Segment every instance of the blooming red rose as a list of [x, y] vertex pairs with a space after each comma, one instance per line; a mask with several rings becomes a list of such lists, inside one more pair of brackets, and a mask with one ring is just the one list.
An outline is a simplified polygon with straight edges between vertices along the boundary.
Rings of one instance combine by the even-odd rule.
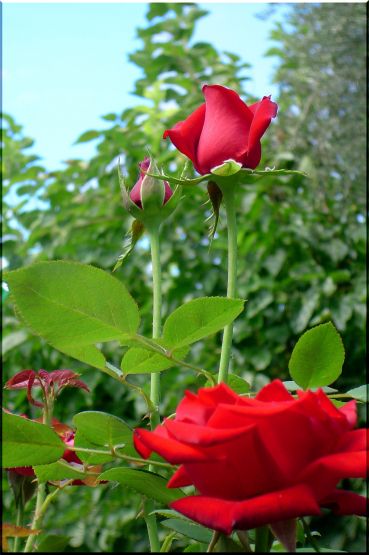
[[[139, 163], [140, 171], [140, 175], [138, 180], [132, 189], [129, 196], [134, 203], [140, 208], [142, 208], [142, 199], [141, 195], [142, 189], [142, 183], [146, 176], [145, 172], [149, 170], [150, 164], [150, 158], [146, 157], [143, 161]], [[163, 206], [169, 199], [173, 193], [167, 181], [164, 181], [164, 185], [165, 189], [164, 195]]]
[[212, 168], [222, 164], [227, 160], [232, 159], [248, 168], [255, 169], [261, 160], [261, 147], [260, 140], [270, 123], [277, 113], [278, 106], [267, 97], [254, 104], [247, 106], [235, 91], [219, 85], [204, 85], [202, 89], [206, 102], [199, 107], [184, 121], [179, 122], [171, 129], [165, 131], [164, 138], [169, 137], [174, 145], [193, 162], [195, 168], [201, 174], [209, 173]]
[[171, 504], [172, 508], [201, 524], [228, 534], [235, 529], [247, 529], [308, 515], [319, 515], [322, 507], [331, 507], [336, 514], [365, 514], [365, 499], [357, 494], [335, 488], [342, 478], [364, 477], [366, 472], [366, 429], [354, 429], [356, 422], [356, 402], [352, 401], [337, 409], [323, 391], [299, 391], [297, 399], [293, 397], [279, 380], [275, 380], [260, 391], [254, 399], [241, 397], [224, 384], [199, 390], [198, 395], [187, 391], [184, 399], [180, 402], [174, 419], [167, 419], [152, 432], [144, 429], [135, 429], [135, 445], [138, 452], [146, 459], [153, 450], [171, 463], [181, 465], [168, 483], [168, 487], [195, 486], [199, 494], [179, 499]]

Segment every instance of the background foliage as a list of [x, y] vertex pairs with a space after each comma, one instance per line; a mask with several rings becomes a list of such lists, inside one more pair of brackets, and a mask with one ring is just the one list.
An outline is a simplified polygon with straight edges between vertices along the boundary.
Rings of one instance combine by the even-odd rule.
[[[279, 87], [279, 113], [263, 142], [263, 159], [260, 167], [286, 167], [308, 171], [310, 179], [281, 177], [273, 182], [261, 179], [239, 192], [239, 296], [247, 299], [246, 310], [236, 323], [233, 372], [251, 381], [256, 388], [275, 376], [287, 379], [287, 364], [292, 348], [303, 331], [316, 324], [332, 320], [341, 335], [346, 349], [344, 372], [336, 386], [346, 390], [364, 382], [365, 261], [364, 192], [365, 5], [293, 4], [271, 35], [276, 45], [267, 53], [276, 59], [274, 79]], [[219, 52], [210, 44], [191, 40], [197, 20], [207, 14], [195, 4], [152, 4], [148, 5], [146, 27], [136, 30], [142, 47], [130, 55], [130, 60], [142, 69], [134, 91], [142, 100], [141, 105], [102, 117], [110, 125], [105, 130], [87, 130], [76, 142], [96, 141], [96, 152], [90, 160], [67, 160], [64, 169], [46, 172], [35, 155], [29, 154], [32, 140], [23, 135], [21, 126], [9, 115], [3, 116], [4, 186], [3, 254], [12, 269], [40, 260], [64, 259], [77, 260], [111, 270], [122, 250], [123, 239], [131, 220], [122, 207], [116, 169], [119, 155], [129, 183], [137, 180], [137, 164], [149, 150], [160, 166], [175, 174], [183, 168], [184, 158], [161, 138], [164, 130], [185, 117], [202, 102], [201, 84], [219, 83], [238, 90], [247, 102], [256, 101], [247, 77], [249, 65], [230, 52]], [[207, 234], [210, 209], [204, 187], [197, 187], [187, 196], [163, 231], [164, 316], [192, 297], [226, 293], [224, 217], [210, 249]], [[71, 488], [50, 510], [46, 522], [52, 532], [69, 536], [68, 551], [145, 551], [147, 547], [142, 520], [134, 520], [140, 502], [125, 489], [97, 488]], [[91, 396], [76, 390], [64, 392], [55, 416], [70, 425], [74, 413], [91, 408], [115, 414], [136, 425], [144, 414], [145, 406], [129, 390], [117, 389], [110, 378], [65, 357], [28, 332], [18, 321], [5, 297], [3, 350], [5, 379], [24, 368], [44, 369], [69, 368], [81, 371], [92, 390]], [[144, 316], [143, 332], [149, 333], [151, 323], [150, 262], [147, 239], [143, 238], [117, 273], [138, 303]], [[320, 524], [333, 549], [364, 550], [359, 520], [346, 517], [333, 525], [330, 516]], [[187, 371], [172, 369], [162, 374], [162, 413], [171, 413], [186, 387], [195, 388], [202, 382]], [[193, 362], [215, 372], [221, 347], [219, 335], [198, 345], [192, 351]], [[24, 393], [10, 392], [5, 400], [9, 409], [19, 413], [28, 411]], [[122, 351], [111, 346], [106, 355], [119, 366]], [[4, 498], [6, 513], [11, 505], [10, 494]], [[147, 378], [138, 376], [134, 378], [147, 388]], [[174, 545], [179, 551], [183, 545], [179, 539]]]

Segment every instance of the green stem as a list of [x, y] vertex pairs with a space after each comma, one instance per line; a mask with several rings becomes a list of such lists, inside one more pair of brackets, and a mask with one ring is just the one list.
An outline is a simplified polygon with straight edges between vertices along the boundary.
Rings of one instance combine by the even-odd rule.
[[[152, 266], [153, 286], [153, 311], [152, 334], [154, 340], [160, 338], [161, 332], [161, 309], [162, 303], [161, 280], [160, 250], [159, 233], [159, 229], [156, 227], [150, 230], [150, 239]], [[156, 427], [160, 422], [159, 412], [160, 392], [160, 373], [153, 373], [151, 376], [151, 381], [150, 398], [155, 408], [152, 412], [150, 420], [152, 429]]]
[[[159, 232], [160, 226], [152, 226], [149, 231], [152, 265], [153, 287], [153, 310], [152, 333], [153, 339], [158, 339], [161, 334], [161, 317], [162, 301], [161, 278], [160, 251], [160, 247]], [[152, 500], [146, 499], [144, 503], [144, 513], [149, 539], [151, 552], [160, 552], [160, 545], [156, 517], [155, 515], [150, 514], [154, 508], [154, 504]], [[150, 398], [153, 408], [150, 414], [150, 423], [152, 431], [160, 422], [159, 408], [160, 398], [160, 373], [153, 373], [151, 376]], [[153, 465], [149, 465], [149, 470], [154, 470]]]
[[[36, 502], [36, 506], [34, 515], [31, 526], [31, 530], [39, 529], [41, 525], [44, 513], [48, 504], [46, 506], [44, 510], [42, 510], [46, 495], [46, 483], [42, 483], [38, 482]], [[43, 415], [43, 424], [52, 427], [53, 406], [54, 401], [51, 395], [49, 398], [45, 396], [44, 402]], [[28, 537], [24, 550], [24, 552], [28, 552], [32, 551], [35, 539], [34, 535]]]
[[[76, 446], [68, 446], [69, 450], [77, 452], [85, 452], [90, 454], [107, 455], [114, 456], [120, 459], [135, 463], [148, 464], [165, 468], [170, 468], [171, 470], [174, 466], [168, 463], [164, 463], [159, 461], [149, 461], [137, 457], [133, 457], [128, 455], [118, 454], [117, 450], [120, 446], [115, 446], [111, 451], [107, 450], [84, 448]], [[93, 475], [96, 473], [91, 473], [89, 474]]]
[[270, 551], [270, 547], [269, 538], [270, 533], [269, 526], [262, 526], [255, 529], [255, 552], [262, 553], [266, 553]]
[[[41, 508], [44, 502], [46, 494], [46, 483], [39, 483], [38, 486], [35, 511], [31, 526], [31, 530], [37, 530], [41, 524], [43, 516], [43, 513], [41, 512]], [[24, 550], [24, 552], [32, 552], [33, 546], [36, 536], [32, 535], [28, 537]]]
[[[23, 522], [24, 506], [24, 502], [23, 489], [22, 487], [22, 492], [19, 500], [18, 501], [16, 513], [16, 526], [17, 526], [21, 527]], [[20, 540], [19, 536], [14, 538], [13, 550], [16, 554], [19, 550], [19, 544]]]
[[[63, 489], [68, 485], [74, 481], [70, 480], [60, 488], [56, 488], [53, 492], [46, 496], [46, 498], [40, 503], [38, 508], [36, 503], [36, 509], [35, 516], [36, 518], [35, 523], [35, 527], [33, 528], [33, 523], [31, 529], [38, 529], [39, 525], [40, 526], [45, 513], [48, 507], [56, 495]], [[29, 536], [25, 547], [24, 552], [30, 552], [32, 549], [35, 536]], [[32, 542], [30, 541], [32, 538]]]
[[[177, 365], [185, 367], [204, 375], [210, 382], [214, 383], [214, 379], [213, 375], [209, 372], [200, 367], [191, 364], [176, 358], [171, 354], [171, 352], [148, 339], [137, 334], [134, 338], [140, 342], [151, 350], [160, 354]], [[110, 365], [113, 369], [115, 368], [111, 365]]]
[[[233, 187], [222, 187], [223, 196], [227, 217], [228, 239], [228, 271], [227, 294], [227, 298], [234, 298], [236, 294], [237, 257], [237, 231], [235, 207], [235, 193]], [[233, 322], [224, 328], [223, 338], [218, 378], [218, 383], [227, 382], [229, 364], [231, 352], [233, 329]]]

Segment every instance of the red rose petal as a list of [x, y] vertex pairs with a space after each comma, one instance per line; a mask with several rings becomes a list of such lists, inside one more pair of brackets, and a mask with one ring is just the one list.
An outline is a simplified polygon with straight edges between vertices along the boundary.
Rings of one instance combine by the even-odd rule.
[[233, 159], [238, 162], [242, 162], [242, 158], [247, 150], [248, 140], [249, 133], [253, 118], [251, 112], [235, 91], [218, 85], [213, 85], [209, 86], [205, 85], [203, 91], [205, 97], [206, 105], [205, 119], [197, 149], [197, 161], [198, 171], [203, 174], [207, 173], [214, 167], [221, 164], [228, 159]]
[[324, 473], [326, 472], [334, 476], [338, 479], [349, 478], [365, 478], [368, 468], [367, 452], [363, 451], [352, 451], [340, 453], [331, 454], [314, 461], [303, 473], [303, 477], [312, 475], [320, 472]]
[[250, 429], [254, 425], [232, 429], [227, 428], [219, 429], [213, 428], [209, 426], [201, 426], [189, 423], [170, 420], [169, 419], [165, 421], [165, 426], [172, 437], [181, 442], [191, 445], [198, 445], [202, 447], [212, 446], [225, 443], [241, 436]]
[[144, 176], [145, 175], [141, 175], [136, 183], [130, 192], [130, 199], [140, 208], [142, 208], [141, 191], [141, 187]]
[[341, 437], [335, 447], [335, 451], [338, 452], [345, 451], [343, 452], [358, 451], [363, 451], [368, 450], [369, 429], [356, 429], [348, 432]]
[[301, 472], [296, 481], [306, 483], [315, 491], [318, 499], [323, 499], [330, 494], [340, 480], [344, 478], [364, 478], [367, 473], [367, 454], [364, 450], [360, 452], [351, 452], [339, 453], [325, 456], [313, 462]]
[[342, 490], [336, 490], [336, 491], [323, 500], [321, 504], [333, 510], [334, 514], [341, 515], [351, 515], [366, 516], [368, 512], [368, 501], [365, 496], [362, 496], [356, 493]]
[[192, 161], [196, 169], [198, 169], [196, 151], [200, 136], [203, 127], [205, 116], [205, 104], [201, 104], [186, 120], [177, 123], [173, 128], [165, 131], [163, 137], [164, 138], [169, 137], [171, 141], [178, 149], [181, 152]]
[[211, 415], [214, 411], [215, 407], [214, 403], [209, 400], [207, 402], [201, 401], [199, 399], [196, 395], [189, 391], [185, 391], [185, 395], [184, 399], [180, 402], [176, 410], [176, 420], [196, 423], [200, 425], [205, 425]]
[[272, 453], [278, 467], [284, 470], [285, 477], [295, 475], [316, 459], [326, 454], [328, 445], [337, 442], [341, 429], [333, 429], [327, 425], [326, 419], [321, 420], [320, 417], [322, 412], [315, 398], [310, 396], [305, 396], [295, 400], [272, 403], [249, 399], [247, 405], [219, 405], [208, 421], [208, 426], [223, 428], [236, 428], [253, 424], [257, 426], [260, 437], [270, 453]]
[[276, 379], [262, 388], [255, 398], [260, 401], [269, 402], [273, 402], [294, 401], [293, 397], [279, 379]]
[[212, 497], [194, 496], [183, 498], [173, 502], [170, 506], [177, 511], [200, 524], [227, 534], [236, 529], [245, 530], [271, 523], [307, 515], [320, 515], [320, 509], [308, 487], [299, 485], [288, 489], [276, 491], [243, 501], [236, 502]]
[[347, 403], [343, 406], [338, 409], [340, 413], [344, 415], [346, 418], [348, 423], [351, 428], [355, 427], [357, 424], [357, 415], [356, 400], [352, 400]]
[[203, 402], [212, 404], [216, 406], [220, 403], [235, 404], [240, 400], [240, 396], [235, 393], [229, 386], [224, 383], [221, 383], [215, 386], [204, 388], [200, 388], [198, 392], [198, 399]]
[[185, 468], [197, 490], [203, 495], [239, 500], [266, 493], [271, 489], [275, 490], [283, 488], [288, 484], [289, 478], [275, 460], [274, 453], [270, 451], [255, 427], [251, 426], [240, 436], [232, 441], [212, 447], [204, 448], [209, 460], [205, 463], [187, 462]]
[[272, 102], [269, 97], [264, 97], [260, 102], [253, 106], [254, 116], [251, 125], [248, 137], [247, 154], [247, 159], [245, 162], [252, 170], [257, 166], [260, 161], [260, 155], [261, 151], [260, 146], [260, 140], [263, 135], [270, 124], [272, 118], [274, 118], [277, 114], [278, 107], [276, 103]]
[[165, 438], [158, 434], [144, 429], [136, 429], [134, 432], [135, 437], [148, 449], [157, 453], [172, 464], [179, 464], [191, 461], [202, 461], [208, 458], [199, 450], [181, 443], [172, 439]]
[[166, 486], [169, 488], [177, 488], [192, 485], [192, 481], [190, 476], [188, 474], [184, 466], [180, 466], [170, 479]]

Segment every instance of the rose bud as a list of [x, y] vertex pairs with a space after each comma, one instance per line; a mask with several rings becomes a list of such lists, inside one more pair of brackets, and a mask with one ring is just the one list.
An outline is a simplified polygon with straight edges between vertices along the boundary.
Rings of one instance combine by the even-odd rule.
[[317, 391], [297, 391], [297, 398], [293, 397], [279, 380], [274, 380], [260, 391], [255, 398], [241, 397], [223, 383], [214, 387], [200, 389], [197, 394], [187, 391], [179, 405], [174, 419], [167, 419], [152, 432], [145, 429], [135, 429], [135, 446], [140, 455], [146, 458], [154, 451], [173, 465], [180, 465], [168, 483], [168, 487], [196, 486], [197, 494], [182, 498], [171, 503], [172, 508], [200, 524], [227, 534], [235, 530], [245, 530], [265, 525], [272, 525], [280, 533], [279, 523], [307, 515], [320, 515], [322, 507], [331, 508], [336, 515], [365, 515], [367, 502], [363, 496], [337, 488], [338, 483], [344, 478], [364, 478], [367, 470], [367, 429], [356, 429], [356, 401], [350, 401], [338, 409], [321, 389]]
[[[141, 210], [143, 206], [143, 194], [146, 198], [149, 195], [157, 195], [161, 200], [160, 204], [161, 206], [165, 204], [173, 194], [168, 182], [164, 181], [159, 181], [145, 174], [145, 172], [150, 172], [150, 167], [151, 163], [149, 158], [147, 156], [143, 161], [139, 163], [140, 171], [139, 179], [132, 189], [129, 195], [131, 199]], [[163, 187], [164, 189], [164, 198], [162, 198], [163, 194]]]
[[[244, 103], [235, 91], [219, 85], [204, 85], [202, 89], [205, 99], [205, 103], [201, 105], [183, 121], [179, 122], [172, 128], [165, 131], [163, 137], [169, 137], [178, 150], [190, 159], [198, 172], [203, 175], [227, 162], [226, 175], [230, 175], [237, 170], [237, 164], [241, 167], [255, 169], [259, 164], [261, 157], [261, 145], [260, 140], [270, 123], [277, 113], [278, 105], [270, 100], [270, 96], [264, 96], [261, 101], [248, 106]], [[222, 175], [222, 169], [219, 174]]]
[[139, 178], [130, 192], [127, 189], [118, 164], [118, 171], [121, 188], [124, 207], [130, 212], [135, 219], [144, 224], [148, 228], [157, 226], [171, 214], [177, 206], [181, 192], [181, 188], [177, 186], [173, 192], [168, 182], [146, 174], [154, 174], [158, 175], [158, 170], [154, 162], [150, 158], [146, 158], [139, 164], [140, 170]]

